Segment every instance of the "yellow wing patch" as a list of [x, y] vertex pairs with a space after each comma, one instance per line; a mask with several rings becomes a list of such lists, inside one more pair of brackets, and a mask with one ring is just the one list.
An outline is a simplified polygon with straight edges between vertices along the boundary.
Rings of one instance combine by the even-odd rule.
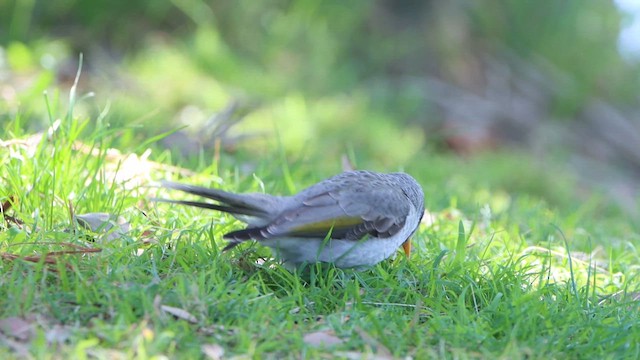
[[293, 232], [315, 232], [324, 231], [329, 232], [333, 228], [342, 228], [355, 226], [362, 223], [364, 221], [358, 217], [344, 217], [340, 218], [317, 222], [305, 224], [295, 227], [290, 230]]

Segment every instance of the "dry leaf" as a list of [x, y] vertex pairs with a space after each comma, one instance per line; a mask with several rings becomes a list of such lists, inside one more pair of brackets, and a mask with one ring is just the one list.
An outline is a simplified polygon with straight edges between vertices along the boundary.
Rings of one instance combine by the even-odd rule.
[[24, 225], [24, 221], [16, 217], [5, 214], [4, 217], [5, 221], [7, 222], [7, 226], [14, 225], [18, 229], [23, 229]]
[[296, 314], [300, 312], [300, 307], [296, 307], [292, 308], [289, 312], [289, 314]]
[[29, 349], [28, 343], [24, 343], [19, 341], [14, 340], [0, 332], [0, 344], [1, 344], [9, 348], [17, 358], [23, 358], [28, 359], [31, 355]]
[[22, 318], [18, 317], [10, 317], [8, 318], [0, 319], [0, 331], [6, 335], [14, 338], [21, 341], [26, 341], [30, 339], [33, 334], [33, 327], [31, 323]]
[[306, 334], [303, 338], [304, 343], [316, 347], [329, 347], [339, 345], [344, 341], [337, 337], [333, 331], [329, 330], [324, 331], [319, 331]]
[[214, 335], [219, 335], [224, 334], [222, 335], [232, 336], [236, 334], [236, 330], [234, 329], [229, 329], [224, 326], [225, 325], [212, 325], [210, 326], [205, 326], [198, 328], [198, 332], [205, 335], [209, 336]]
[[13, 216], [7, 214], [7, 213], [17, 201], [17, 197], [15, 195], [11, 195], [9, 198], [0, 204], [0, 211], [3, 215], [8, 227], [12, 224], [15, 225], [19, 229], [23, 229], [24, 222], [20, 219]]
[[1, 203], [0, 206], [0, 211], [2, 212], [6, 212], [10, 210], [12, 206], [12, 204], [16, 202], [16, 196], [14, 195], [12, 195], [8, 197], [10, 198]]
[[59, 325], [54, 325], [52, 328], [46, 331], [45, 336], [48, 344], [61, 344], [67, 341], [71, 337], [71, 333], [70, 328], [65, 326]]
[[343, 171], [353, 171], [356, 169], [353, 163], [349, 158], [347, 154], [343, 154], [341, 158], [342, 166]]
[[75, 220], [82, 226], [96, 233], [106, 233], [105, 239], [111, 241], [116, 239], [126, 234], [130, 229], [130, 224], [121, 216], [116, 217], [116, 216], [106, 213], [89, 213], [85, 214], [73, 215]]
[[165, 305], [161, 305], [161, 310], [174, 316], [180, 319], [182, 319], [194, 324], [198, 322], [197, 318], [193, 315], [186, 311], [186, 310], [170, 306]]
[[355, 330], [365, 343], [366, 343], [376, 350], [376, 357], [384, 359], [394, 359], [389, 349], [365, 331], [360, 328], [356, 328]]
[[[348, 351], [344, 352], [334, 352], [334, 356], [345, 359], [350, 360], [393, 360], [396, 359], [392, 357], [382, 356], [378, 354], [372, 354], [354, 351]], [[410, 356], [406, 358], [411, 359]]]
[[[39, 263], [41, 261], [46, 264], [54, 265], [58, 263], [61, 255], [94, 253], [102, 251], [100, 248], [88, 248], [65, 242], [26, 242], [24, 243], [15, 243], [11, 246], [20, 245], [52, 245], [65, 247], [75, 249], [73, 250], [65, 250], [48, 252], [43, 255], [24, 256], [8, 253], [0, 253], [0, 258], [9, 261], [17, 260], [17, 259], [29, 262]], [[69, 268], [71, 268], [71, 264], [64, 264]], [[54, 268], [52, 271], [56, 271]]]
[[201, 348], [202, 352], [210, 359], [215, 360], [221, 360], [224, 354], [224, 347], [223, 349], [220, 345], [214, 344], [205, 344], [201, 346]]

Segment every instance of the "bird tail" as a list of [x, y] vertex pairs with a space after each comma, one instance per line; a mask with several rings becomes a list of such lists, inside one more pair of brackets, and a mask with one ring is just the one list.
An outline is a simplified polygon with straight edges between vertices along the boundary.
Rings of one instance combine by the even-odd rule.
[[262, 201], [254, 196], [230, 193], [222, 190], [196, 186], [167, 181], [161, 181], [161, 186], [166, 188], [180, 191], [199, 196], [219, 202], [219, 204], [197, 201], [175, 200], [157, 198], [151, 199], [154, 201], [185, 205], [220, 211], [235, 215], [264, 218], [269, 216], [270, 210], [266, 201]]
[[225, 251], [231, 249], [240, 244], [246, 241], [253, 240], [260, 242], [262, 240], [268, 239], [271, 235], [269, 233], [268, 226], [258, 226], [256, 227], [250, 227], [245, 229], [233, 231], [228, 233], [224, 235], [224, 239], [229, 241], [229, 244], [222, 250]]
[[223, 237], [231, 242], [222, 251], [229, 250], [244, 241], [254, 238], [252, 232], [251, 236], [247, 233], [260, 229], [263, 224], [268, 222], [272, 218], [277, 215], [273, 210], [277, 208], [277, 204], [283, 198], [264, 194], [236, 194], [217, 189], [208, 188], [167, 181], [161, 181], [161, 186], [165, 188], [176, 190], [216, 201], [217, 203], [199, 201], [177, 200], [158, 198], [153, 198], [152, 201], [184, 205], [220, 211], [230, 214], [242, 221], [249, 224], [250, 228], [227, 234]]

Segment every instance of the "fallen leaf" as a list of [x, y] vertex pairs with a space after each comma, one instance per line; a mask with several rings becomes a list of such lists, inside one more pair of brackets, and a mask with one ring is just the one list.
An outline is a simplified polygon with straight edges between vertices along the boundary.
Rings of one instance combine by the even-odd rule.
[[213, 335], [218, 335], [223, 334], [228, 336], [232, 336], [236, 334], [236, 330], [234, 329], [229, 329], [222, 325], [213, 325], [209, 326], [204, 326], [199, 328], [198, 331], [199, 333], [210, 336]]
[[303, 338], [304, 343], [316, 347], [329, 347], [339, 345], [343, 343], [343, 340], [337, 337], [333, 331], [329, 330], [319, 331], [306, 334]]
[[4, 218], [8, 225], [13, 224], [18, 229], [23, 229], [24, 225], [24, 221], [16, 217], [4, 214]]
[[85, 214], [73, 215], [74, 219], [78, 222], [78, 224], [94, 232], [106, 234], [105, 239], [111, 241], [116, 239], [126, 234], [130, 229], [130, 225], [124, 217], [112, 215], [107, 213], [87, 213]]
[[19, 341], [14, 340], [0, 332], [0, 344], [1, 344], [9, 348], [17, 358], [30, 358], [30, 355], [28, 343], [24, 343]]
[[342, 166], [342, 170], [346, 172], [347, 171], [352, 171], [356, 170], [355, 166], [347, 154], [343, 154], [341, 158]]
[[394, 360], [393, 357], [382, 356], [378, 354], [373, 354], [354, 351], [348, 351], [344, 352], [334, 352], [334, 356], [345, 359], [350, 360], [360, 360], [364, 359], [369, 360]]
[[[65, 247], [75, 249], [73, 250], [65, 250], [48, 252], [43, 255], [24, 256], [8, 253], [0, 253], [0, 258], [9, 261], [17, 260], [17, 259], [29, 262], [38, 263], [42, 261], [43, 263], [53, 265], [57, 264], [61, 255], [78, 254], [83, 254], [101, 252], [102, 250], [98, 248], [91, 248], [79, 246], [71, 243], [63, 242], [27, 242], [23, 243], [15, 243], [10, 246], [25, 245], [52, 245]], [[69, 269], [72, 266], [66, 263], [66, 265]], [[56, 271], [54, 268], [52, 271]]]
[[296, 307], [292, 308], [289, 312], [289, 314], [296, 314], [300, 312], [300, 307]]
[[376, 352], [375, 356], [386, 359], [393, 359], [393, 356], [388, 348], [381, 343], [361, 328], [356, 328], [355, 330], [364, 342], [371, 346]]
[[16, 196], [14, 195], [12, 195], [8, 197], [10, 198], [0, 204], [0, 211], [2, 212], [6, 212], [10, 210], [8, 209], [11, 209], [13, 202], [14, 204], [16, 200]]
[[45, 336], [48, 344], [61, 344], [67, 341], [71, 336], [71, 332], [69, 328], [65, 326], [61, 325], [54, 325], [52, 328], [46, 331]]
[[198, 321], [196, 317], [185, 310], [183, 309], [170, 306], [166, 305], [161, 305], [161, 310], [174, 316], [177, 318], [185, 320], [191, 323], [197, 323]]
[[223, 349], [220, 345], [214, 344], [205, 344], [201, 346], [202, 353], [203, 352], [209, 359], [216, 360], [222, 359], [222, 358], [224, 354], [224, 347]]
[[17, 201], [17, 197], [14, 195], [10, 195], [9, 198], [0, 204], [0, 213], [2, 213], [7, 224], [7, 228], [11, 224], [15, 224], [18, 229], [22, 229], [25, 222], [16, 217], [6, 214], [13, 206]]
[[[299, 307], [293, 307], [289, 312], [289, 314], [296, 314], [300, 312], [301, 310], [301, 308]], [[312, 301], [307, 303], [303, 306], [306, 308], [312, 308], [315, 304], [316, 303]]]
[[21, 341], [27, 341], [33, 334], [33, 326], [31, 323], [20, 317], [7, 317], [9, 318], [0, 319], [0, 331], [6, 335], [14, 338]]

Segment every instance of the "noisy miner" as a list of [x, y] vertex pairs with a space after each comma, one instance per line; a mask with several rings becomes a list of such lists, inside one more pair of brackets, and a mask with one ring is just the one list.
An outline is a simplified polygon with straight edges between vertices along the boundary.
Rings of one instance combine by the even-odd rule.
[[424, 212], [424, 193], [417, 181], [409, 175], [401, 172], [387, 174], [361, 170], [343, 172], [309, 187], [292, 196], [277, 196], [259, 193], [237, 194], [220, 190], [166, 181], [161, 182], [163, 187], [181, 191], [213, 200], [218, 203], [162, 199], [154, 199], [159, 201], [192, 206], [226, 212], [248, 225], [246, 229], [226, 233], [223, 237], [231, 242], [222, 251], [229, 250], [243, 242], [253, 240], [272, 249], [288, 268], [295, 268], [305, 263], [326, 262], [341, 268], [360, 268], [372, 266], [390, 257], [402, 245], [408, 257], [411, 249], [410, 236], [417, 230]]

